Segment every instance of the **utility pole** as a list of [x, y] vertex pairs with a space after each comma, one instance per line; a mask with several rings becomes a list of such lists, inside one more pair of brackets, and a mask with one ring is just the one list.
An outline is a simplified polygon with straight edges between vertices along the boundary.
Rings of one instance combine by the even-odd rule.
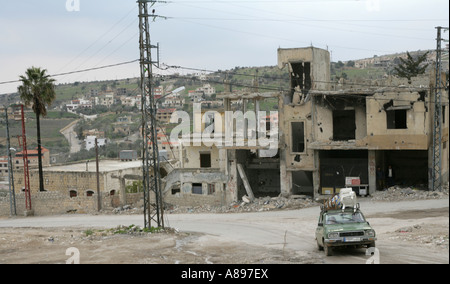
[[98, 140], [99, 139], [95, 138], [95, 143], [96, 161], [96, 176], [97, 192], [98, 204], [97, 208], [99, 212], [101, 209], [101, 202], [100, 187], [99, 170], [99, 161], [98, 144]]
[[16, 207], [15, 193], [14, 182], [13, 168], [12, 161], [11, 149], [10, 138], [9, 126], [8, 115], [8, 107], [5, 106], [5, 110], [6, 130], [7, 146], [8, 168], [9, 188], [10, 212], [11, 216], [17, 216]]
[[435, 86], [434, 103], [434, 110], [433, 133], [433, 161], [432, 184], [432, 191], [442, 191], [442, 122], [442, 91], [445, 87], [442, 80], [442, 48], [441, 44], [443, 40], [442, 37], [442, 30], [448, 31], [449, 27], [445, 28], [440, 26], [435, 28], [437, 29], [436, 68], [435, 72], [436, 74]]
[[[149, 14], [149, 4], [151, 8], [156, 3], [162, 1], [146, 0], [138, 0], [139, 10], [139, 22], [140, 36], [139, 45], [140, 49], [141, 99], [142, 124], [143, 144], [143, 177], [144, 199], [144, 222], [145, 228], [152, 228], [152, 222], [156, 223], [156, 227], [164, 229], [163, 210], [159, 155], [157, 136], [156, 119], [156, 114], [157, 110], [153, 90], [153, 78], [152, 65], [160, 63], [152, 61], [152, 49], [159, 47], [151, 45], [150, 34], [150, 19], [165, 18], [155, 15], [155, 10], [153, 9], [151, 14]], [[152, 152], [150, 156], [148, 146], [152, 144]], [[153, 192], [155, 199], [152, 203], [151, 196]], [[150, 176], [150, 169], [153, 169], [153, 176]]]
[[31, 199], [31, 192], [29, 174], [28, 152], [27, 147], [26, 131], [25, 124], [24, 105], [20, 105], [22, 124], [22, 134], [19, 138], [19, 143], [22, 147], [23, 168], [24, 170], [24, 183], [25, 203], [26, 212], [25, 210], [26, 217], [33, 214], [32, 210]]

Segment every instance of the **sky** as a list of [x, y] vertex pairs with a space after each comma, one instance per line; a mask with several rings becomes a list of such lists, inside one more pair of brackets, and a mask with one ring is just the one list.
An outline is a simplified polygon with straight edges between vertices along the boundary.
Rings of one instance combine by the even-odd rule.
[[[367, 58], [379, 55], [436, 48], [436, 26], [449, 26], [449, 2], [444, 0], [275, 0], [170, 0], [154, 4], [155, 15], [161, 16], [151, 23], [151, 36], [152, 44], [160, 43], [160, 65], [162, 70], [154, 69], [155, 73], [167, 74], [174, 73], [193, 73], [192, 69], [217, 70], [227, 70], [236, 67], [272, 66], [277, 65], [277, 49], [312, 46], [330, 50], [334, 62]], [[27, 68], [34, 66], [47, 69], [49, 75], [55, 75], [139, 60], [138, 3], [134, 0], [0, 0], [0, 94], [17, 92], [17, 81]], [[107, 68], [55, 77], [58, 83], [67, 83], [140, 77], [139, 64], [136, 62]], [[184, 68], [162, 68], [164, 66], [180, 66]], [[156, 51], [152, 58], [156, 60]], [[448, 32], [444, 37], [448, 39]]]

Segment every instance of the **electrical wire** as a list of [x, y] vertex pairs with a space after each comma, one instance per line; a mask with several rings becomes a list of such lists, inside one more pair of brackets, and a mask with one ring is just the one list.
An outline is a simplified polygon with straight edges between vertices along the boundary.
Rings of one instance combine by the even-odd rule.
[[[199, 79], [195, 76], [189, 77], [173, 74], [171, 75], [166, 75], [171, 78], [184, 79], [190, 79], [194, 81], [200, 81], [209, 83], [214, 84], [223, 84], [223, 81], [219, 81], [207, 79]], [[223, 71], [214, 71], [197, 68], [186, 67], [176, 66], [166, 66], [166, 70], [169, 68], [185, 69], [187, 70], [207, 72], [213, 73], [234, 74], [238, 74], [233, 72]], [[356, 86], [381, 89], [386, 88], [396, 88], [400, 86], [391, 85], [377, 86], [372, 84], [354, 83], [349, 82], [344, 84], [347, 86]], [[287, 90], [282, 87], [276, 87], [258, 86], [258, 89], [263, 90], [275, 92], [290, 92], [293, 90], [290, 88]], [[255, 88], [255, 86], [242, 83], [234, 82], [229, 83], [234, 86], [239, 87], [253, 89]], [[338, 82], [332, 81], [323, 81], [315, 80], [310, 83], [322, 83], [335, 84]], [[356, 97], [361, 98], [361, 95], [353, 94], [347, 94], [343, 93], [338, 96]], [[418, 86], [410, 86], [409, 89], [429, 89]], [[244, 75], [256, 77], [254, 75], [242, 74], [238, 75]], [[409, 100], [403, 100], [399, 99], [398, 101], [411, 101]], [[286, 80], [280, 77], [279, 80]], [[444, 96], [443, 99], [449, 99]], [[356, 92], [359, 90], [351, 90]], [[371, 97], [364, 96], [368, 98], [373, 98]], [[309, 91], [304, 89], [303, 91]], [[362, 92], [366, 90], [360, 90]]]
[[[107, 65], [103, 66], [90, 68], [82, 70], [73, 71], [61, 73], [57, 74], [49, 75], [49, 77], [56, 77], [74, 74], [82, 73], [92, 71], [109, 68], [125, 65], [137, 62], [139, 62], [139, 58], [135, 60]], [[7, 84], [15, 83], [19, 83], [22, 81], [20, 80], [15, 80], [13, 81], [8, 81], [0, 82], [0, 85]]]
[[[83, 50], [75, 57], [68, 63], [58, 70], [57, 73], [61, 72], [62, 70], [63, 69], [69, 66], [75, 61], [79, 58], [86, 52], [90, 49], [96, 44], [113, 30], [117, 26], [123, 21], [135, 10], [136, 10], [136, 7], [133, 7], [127, 14], [118, 21], [109, 29], [100, 36], [91, 44], [86, 48]], [[74, 69], [79, 69], [77, 68], [76, 68]]]

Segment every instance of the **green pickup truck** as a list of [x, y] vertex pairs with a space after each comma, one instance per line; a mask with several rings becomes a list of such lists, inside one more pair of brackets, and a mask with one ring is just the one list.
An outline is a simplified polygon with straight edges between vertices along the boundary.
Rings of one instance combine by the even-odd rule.
[[327, 210], [322, 208], [320, 215], [317, 229], [315, 234], [319, 250], [324, 250], [327, 256], [331, 256], [333, 252], [333, 248], [341, 246], [348, 246], [375, 247], [376, 236], [375, 232], [365, 218], [359, 208], [359, 206], [356, 208], [337, 209]]

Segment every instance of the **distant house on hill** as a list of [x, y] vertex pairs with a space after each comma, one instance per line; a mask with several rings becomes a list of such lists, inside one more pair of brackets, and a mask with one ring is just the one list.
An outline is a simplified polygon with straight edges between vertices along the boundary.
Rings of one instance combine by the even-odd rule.
[[[28, 150], [27, 153], [28, 160], [28, 164], [30, 168], [37, 168], [38, 166], [38, 149], [37, 147], [33, 150]], [[41, 153], [43, 166], [46, 167], [50, 166], [50, 152], [47, 148], [41, 147]], [[18, 169], [23, 168], [23, 163], [24, 151], [23, 151], [16, 153], [14, 160], [14, 165], [15, 169]]]

